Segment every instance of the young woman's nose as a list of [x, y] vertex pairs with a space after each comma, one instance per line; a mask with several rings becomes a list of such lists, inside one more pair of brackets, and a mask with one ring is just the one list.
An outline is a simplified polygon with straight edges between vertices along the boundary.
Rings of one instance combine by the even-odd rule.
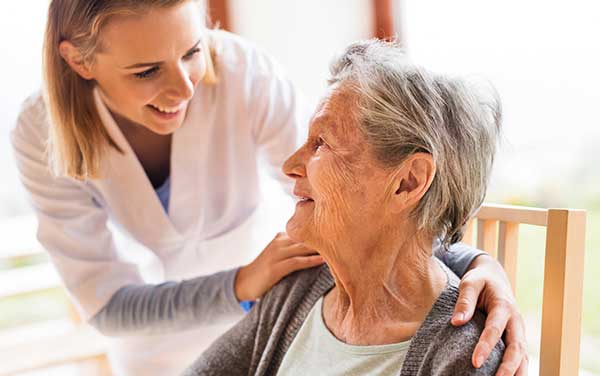
[[173, 99], [182, 100], [189, 100], [193, 96], [194, 92], [195, 85], [193, 80], [186, 68], [183, 66], [179, 66], [171, 75], [169, 83], [170, 88], [168, 92]]

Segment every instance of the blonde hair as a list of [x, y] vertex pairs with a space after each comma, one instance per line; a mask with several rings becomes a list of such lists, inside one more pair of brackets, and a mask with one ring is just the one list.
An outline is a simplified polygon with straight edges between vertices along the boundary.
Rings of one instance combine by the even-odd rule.
[[[84, 61], [92, 62], [96, 51], [100, 48], [100, 32], [111, 16], [142, 14], [150, 9], [171, 7], [185, 2], [199, 0], [113, 0], [109, 1], [75, 0], [52, 0], [49, 7], [43, 50], [44, 97], [50, 120], [48, 150], [52, 169], [54, 173], [78, 179], [99, 178], [100, 163], [107, 147], [113, 147], [123, 152], [110, 137], [100, 119], [94, 100], [93, 91], [95, 84], [93, 80], [86, 80], [70, 68], [59, 52], [59, 44], [67, 39], [79, 50]], [[204, 37], [202, 50], [207, 62], [207, 71], [202, 80], [208, 84], [215, 84], [217, 80], [214, 63], [214, 50], [209, 39]]]

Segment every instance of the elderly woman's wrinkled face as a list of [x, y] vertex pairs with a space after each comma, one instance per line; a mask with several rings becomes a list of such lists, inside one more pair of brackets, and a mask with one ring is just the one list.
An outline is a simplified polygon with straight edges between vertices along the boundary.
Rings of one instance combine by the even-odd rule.
[[343, 88], [335, 88], [320, 104], [311, 121], [308, 141], [286, 161], [283, 167], [284, 172], [296, 181], [294, 193], [299, 199], [294, 213], [287, 225], [287, 233], [294, 239], [317, 249], [325, 243], [334, 243], [342, 239], [347, 238], [348, 234], [366, 236], [376, 236], [377, 231], [369, 231], [369, 228], [379, 227], [384, 216], [383, 206], [386, 200], [386, 188], [390, 176], [376, 162], [364, 137], [358, 128], [354, 113], [357, 98], [352, 92]]

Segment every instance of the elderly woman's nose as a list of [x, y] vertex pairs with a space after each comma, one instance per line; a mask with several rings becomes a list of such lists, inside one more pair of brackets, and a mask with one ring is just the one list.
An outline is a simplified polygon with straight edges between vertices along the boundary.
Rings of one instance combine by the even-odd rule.
[[298, 150], [284, 162], [282, 170], [287, 176], [293, 179], [299, 178], [305, 176], [305, 165], [301, 158], [302, 152], [302, 148]]

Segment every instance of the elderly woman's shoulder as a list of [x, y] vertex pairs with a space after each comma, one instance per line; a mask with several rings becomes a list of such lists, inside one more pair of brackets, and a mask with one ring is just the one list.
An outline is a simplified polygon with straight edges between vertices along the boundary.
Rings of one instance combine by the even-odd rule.
[[334, 283], [333, 279], [326, 265], [316, 267], [304, 270], [297, 271], [286, 276], [274, 286], [261, 298], [257, 308], [263, 320], [271, 320], [273, 323], [281, 319], [281, 315], [285, 312], [285, 316], [293, 313], [288, 311], [288, 307], [298, 307], [301, 305], [311, 307], [315, 301], [333, 287]]
[[483, 312], [476, 311], [471, 320], [463, 326], [456, 327], [451, 324], [451, 320], [458, 297], [459, 278], [446, 267], [442, 266], [448, 277], [448, 285], [437, 300], [425, 321], [413, 339], [413, 346], [420, 355], [420, 370], [423, 371], [422, 367], [427, 368], [423, 374], [458, 375], [494, 375], [501, 362], [505, 344], [501, 341], [495, 346], [486, 362], [478, 370], [472, 366], [472, 354], [484, 329], [486, 317]]
[[431, 357], [432, 371], [436, 369], [443, 370], [442, 374], [455, 375], [495, 375], [496, 372], [501, 362], [505, 347], [502, 340], [498, 342], [492, 351], [489, 357], [479, 369], [473, 367], [472, 362], [472, 356], [475, 348], [479, 340], [485, 324], [485, 315], [478, 311], [474, 315], [473, 319], [463, 326], [457, 327], [453, 326], [450, 322], [447, 322], [436, 335], [435, 345], [429, 349], [431, 353]]

